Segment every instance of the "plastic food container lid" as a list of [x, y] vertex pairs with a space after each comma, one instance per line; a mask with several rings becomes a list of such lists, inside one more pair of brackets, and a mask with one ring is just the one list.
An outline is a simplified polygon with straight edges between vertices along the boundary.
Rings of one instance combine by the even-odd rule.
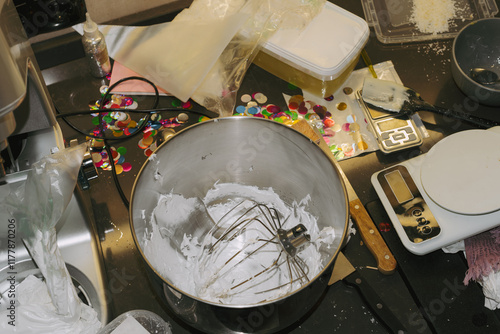
[[369, 27], [365, 20], [327, 1], [323, 9], [303, 30], [285, 29], [278, 30], [263, 46], [263, 51], [277, 59], [306, 73], [315, 78], [326, 81], [333, 80], [341, 74], [350, 62], [358, 56], [368, 40], [369, 34]]
[[370, 26], [373, 26], [378, 40], [384, 44], [411, 42], [416, 42], [441, 39], [454, 38], [463, 27], [476, 20], [495, 16], [499, 11], [497, 6], [495, 0], [452, 0], [457, 11], [454, 18], [448, 22], [450, 27], [447, 32], [433, 34], [420, 32], [417, 28], [410, 20], [413, 9], [413, 0], [405, 1], [393, 2], [385, 0], [361, 0], [366, 20]]

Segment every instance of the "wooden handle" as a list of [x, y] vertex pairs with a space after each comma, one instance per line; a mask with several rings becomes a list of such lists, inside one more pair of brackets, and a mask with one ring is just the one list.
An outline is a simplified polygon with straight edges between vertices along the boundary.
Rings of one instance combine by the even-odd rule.
[[359, 199], [355, 199], [349, 202], [351, 217], [354, 221], [362, 239], [365, 244], [375, 258], [377, 263], [378, 270], [385, 275], [392, 274], [396, 269], [397, 263], [371, 218]]
[[[395, 271], [397, 264], [395, 259], [365, 208], [359, 199], [357, 198], [353, 200], [349, 199], [349, 206], [351, 218], [353, 219], [362, 238], [362, 239], [376, 260], [379, 271], [384, 274], [391, 274]], [[304, 120], [301, 120], [291, 126], [291, 127], [305, 135], [321, 147], [323, 151], [329, 152], [331, 151], [321, 135], [316, 131]], [[346, 180], [344, 181], [347, 183], [350, 181]]]

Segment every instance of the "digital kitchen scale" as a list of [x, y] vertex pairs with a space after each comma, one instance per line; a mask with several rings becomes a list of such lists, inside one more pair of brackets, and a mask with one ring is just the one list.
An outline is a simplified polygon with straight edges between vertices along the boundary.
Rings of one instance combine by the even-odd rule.
[[485, 130], [471, 130], [459, 132], [444, 138], [430, 149], [428, 153], [383, 170], [372, 175], [371, 181], [403, 244], [411, 252], [418, 255], [423, 255], [500, 225], [500, 126]]

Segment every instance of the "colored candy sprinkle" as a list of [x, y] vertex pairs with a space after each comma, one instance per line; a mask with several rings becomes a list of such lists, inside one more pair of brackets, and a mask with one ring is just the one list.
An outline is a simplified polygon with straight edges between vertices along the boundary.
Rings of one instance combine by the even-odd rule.
[[346, 95], [348, 95], [352, 94], [353, 90], [351, 87], [345, 87], [344, 86], [343, 91]]
[[277, 113], [281, 111], [281, 108], [278, 106], [271, 104], [272, 105], [268, 105], [266, 108], [267, 111], [273, 113]]
[[325, 118], [327, 110], [327, 108], [321, 105], [316, 105], [313, 107], [313, 111], [322, 119]]
[[189, 120], [189, 116], [185, 113], [180, 113], [176, 118], [176, 120], [180, 123], [184, 123], [188, 121]]
[[129, 97], [125, 97], [122, 101], [122, 104], [125, 106], [130, 106], [134, 103], [133, 99]]
[[133, 103], [128, 106], [127, 105], [127, 109], [133, 109], [131, 110], [137, 109], [138, 105], [139, 104], [135, 101], [133, 101]]
[[327, 128], [325, 129], [324, 130], [324, 136], [329, 137], [334, 137], [336, 133], [332, 128]]
[[117, 148], [117, 153], [118, 151], [121, 155], [125, 155], [127, 153], [127, 149], [124, 147], [122, 146]]
[[250, 102], [252, 100], [252, 96], [248, 94], [243, 94], [241, 97], [241, 102], [246, 103]]
[[297, 110], [299, 114], [300, 114], [304, 115], [308, 113], [308, 108], [306, 107], [304, 101], [298, 108]]
[[335, 121], [333, 119], [329, 118], [324, 118], [323, 121], [324, 126], [328, 128], [329, 128], [335, 125]]
[[123, 171], [123, 169], [122, 165], [115, 165], [115, 171], [117, 175], [118, 173], [118, 175], [122, 173]]
[[252, 107], [248, 108], [248, 113], [254, 115], [258, 113], [259, 111], [259, 109], [255, 107]]
[[132, 169], [132, 165], [130, 163], [126, 162], [122, 164], [122, 167], [124, 172], [128, 172]]
[[362, 140], [358, 142], [357, 145], [359, 150], [366, 150], [368, 149], [368, 145], [364, 140], [363, 142]]
[[341, 102], [337, 104], [337, 109], [342, 111], [346, 109], [347, 109], [347, 104], [343, 102]]
[[354, 132], [355, 131], [359, 131], [360, 129], [360, 127], [358, 123], [351, 123], [349, 130]]
[[145, 147], [146, 145], [146, 147], [152, 144], [153, 142], [153, 137], [151, 136], [148, 137], [143, 139], [143, 143]]
[[335, 98], [333, 97], [335, 96], [331, 95], [328, 97], [323, 98], [327, 101], [331, 101]]
[[353, 114], [351, 114], [346, 117], [347, 122], [352, 123], [356, 122], [356, 116]]
[[258, 103], [263, 104], [267, 102], [267, 96], [266, 96], [263, 94], [259, 92], [260, 93], [255, 93], [253, 97]]

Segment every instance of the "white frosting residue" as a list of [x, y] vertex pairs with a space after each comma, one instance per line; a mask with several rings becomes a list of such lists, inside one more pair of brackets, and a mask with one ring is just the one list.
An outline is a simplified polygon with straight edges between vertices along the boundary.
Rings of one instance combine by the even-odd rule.
[[402, 109], [404, 102], [409, 100], [407, 88], [401, 85], [391, 81], [382, 80], [374, 78], [365, 78], [362, 90], [362, 99], [366, 102], [372, 105], [388, 111], [398, 112]]
[[[234, 305], [249, 305], [275, 299], [299, 288], [304, 284], [297, 280], [290, 284], [290, 274], [284, 253], [279, 257], [281, 246], [277, 241], [266, 243], [261, 240], [272, 239], [277, 233], [275, 228], [264, 222], [271, 229], [271, 233], [257, 221], [234, 230], [241, 232], [228, 237], [223, 234], [232, 231], [230, 227], [238, 217], [248, 218], [257, 216], [263, 217], [260, 209], [254, 207], [255, 203], [265, 203], [267, 207], [276, 209], [279, 214], [282, 228], [286, 230], [303, 223], [312, 241], [300, 249], [295, 258], [306, 272], [310, 280], [320, 273], [333, 255], [333, 250], [328, 256], [319, 250], [331, 245], [335, 239], [334, 227], [326, 227], [319, 231], [316, 218], [307, 212], [306, 208], [311, 199], [309, 195], [300, 201], [288, 205], [270, 188], [266, 189], [229, 183], [217, 184], [207, 192], [203, 200], [195, 198], [185, 198], [180, 195], [170, 194], [161, 196], [151, 218], [151, 231], [143, 238], [143, 250], [146, 257], [156, 271], [178, 289], [186, 293], [211, 302]], [[205, 203], [209, 216], [201, 219], [211, 220], [204, 224], [199, 221], [206, 212], [198, 206]], [[193, 229], [193, 224], [197, 224], [198, 228]], [[199, 220], [194, 222], [193, 217]]]

